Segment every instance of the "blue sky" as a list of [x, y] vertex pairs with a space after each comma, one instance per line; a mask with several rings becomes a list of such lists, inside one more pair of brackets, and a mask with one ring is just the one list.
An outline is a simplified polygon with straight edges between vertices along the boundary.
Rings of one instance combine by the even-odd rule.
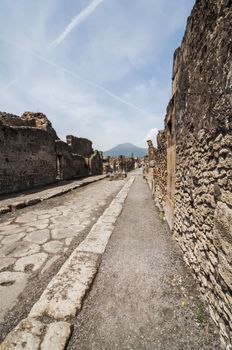
[[105, 150], [124, 142], [131, 142], [139, 146], [145, 147], [147, 134], [154, 129], [162, 129], [166, 108], [171, 95], [171, 76], [173, 52], [180, 44], [185, 28], [187, 19], [194, 4], [195, 0], [19, 0], [0, 0], [0, 21], [1, 25], [0, 42], [0, 110], [20, 115], [25, 111], [43, 111], [52, 122], [60, 138], [64, 139], [67, 133], [91, 139], [96, 149]]

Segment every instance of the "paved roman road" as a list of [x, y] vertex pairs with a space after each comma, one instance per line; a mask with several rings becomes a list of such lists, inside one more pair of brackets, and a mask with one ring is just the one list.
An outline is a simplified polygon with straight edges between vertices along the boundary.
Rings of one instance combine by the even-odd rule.
[[[26, 312], [24, 311], [29, 308], [39, 292], [46, 284], [52, 274], [48, 271], [54, 266], [60, 267], [70, 253], [80, 242], [124, 184], [124, 181], [109, 181], [109, 179], [105, 179], [98, 182], [76, 190], [61, 197], [54, 198], [40, 204], [17, 211], [13, 214], [7, 216], [2, 216], [0, 220], [0, 272], [0, 332], [1, 336], [5, 336], [4, 327], [15, 318], [14, 323]], [[10, 320], [3, 322], [4, 317], [16, 302], [18, 297], [26, 288], [25, 297], [21, 300], [28, 305], [18, 304], [13, 313], [9, 315]]]
[[181, 253], [166, 226], [160, 219], [147, 185], [140, 172], [133, 172], [125, 181], [110, 181], [106, 179], [58, 198], [48, 200], [44, 203], [23, 210], [2, 219], [0, 224], [1, 246], [0, 301], [1, 313], [5, 317], [0, 334], [5, 340], [0, 346], [0, 350], [94, 350], [199, 350], [212, 350], [219, 349], [219, 341], [214, 327], [200, 299], [195, 282], [189, 270], [183, 262]]

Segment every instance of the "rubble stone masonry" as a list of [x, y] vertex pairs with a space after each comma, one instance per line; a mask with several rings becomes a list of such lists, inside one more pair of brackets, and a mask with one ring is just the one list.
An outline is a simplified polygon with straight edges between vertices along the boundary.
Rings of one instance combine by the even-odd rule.
[[[165, 154], [160, 148], [160, 140], [154, 157], [152, 187], [155, 199], [159, 208], [163, 210], [168, 223], [175, 237], [178, 241], [184, 253], [185, 260], [192, 268], [199, 282], [202, 293], [209, 306], [210, 313], [220, 330], [221, 339], [223, 348], [232, 349], [232, 169], [232, 0], [197, 0], [188, 21], [186, 31], [180, 48], [177, 49], [174, 55], [172, 93], [172, 98], [168, 106], [165, 121], [166, 149]], [[167, 160], [166, 165], [167, 177], [160, 178], [160, 173], [165, 174], [165, 155]]]
[[0, 194], [9, 193], [32, 188], [38, 186], [54, 183], [58, 180], [67, 180], [90, 175], [97, 175], [102, 173], [102, 168], [103, 160], [100, 153], [92, 150], [92, 142], [89, 140], [72, 136], [67, 137], [69, 143], [65, 143], [59, 139], [51, 123], [44, 114], [40, 113], [25, 112], [21, 117], [6, 113], [0, 113]]

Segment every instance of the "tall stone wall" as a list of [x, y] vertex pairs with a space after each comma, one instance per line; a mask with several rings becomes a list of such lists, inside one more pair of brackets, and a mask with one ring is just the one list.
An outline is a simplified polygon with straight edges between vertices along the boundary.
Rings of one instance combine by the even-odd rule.
[[21, 190], [55, 182], [56, 178], [56, 166], [55, 143], [54, 138], [47, 138], [47, 132], [43, 130], [24, 126], [18, 127], [11, 127], [3, 125], [0, 125], [0, 193], [7, 193]]
[[[80, 139], [73, 136], [68, 136], [70, 144], [65, 143], [59, 139], [51, 123], [44, 114], [38, 113], [26, 112], [20, 117], [7, 113], [0, 112], [0, 194], [9, 193], [32, 188], [38, 186], [53, 183], [59, 180], [67, 180], [87, 176], [93, 174], [98, 174], [102, 173], [102, 166], [103, 162], [97, 151], [93, 154], [92, 147], [92, 142], [86, 139]], [[90, 158], [93, 170], [88, 168], [89, 160]]]
[[180, 49], [176, 52], [174, 66], [173, 84], [176, 154], [176, 168], [174, 218], [174, 227], [173, 231], [184, 252], [186, 260], [194, 270], [200, 283], [203, 294], [210, 306], [210, 312], [215, 321], [220, 328], [224, 343], [232, 344], [232, 216], [232, 91], [232, 44], [231, 40], [232, 26], [232, 6], [230, 1], [201, 0], [197, 2], [189, 19], [186, 32]]
[[[166, 196], [164, 207], [165, 215], [170, 226], [184, 253], [185, 260], [192, 268], [199, 282], [202, 293], [209, 306], [210, 313], [220, 330], [223, 349], [232, 349], [232, 172], [232, 43], [231, 39], [232, 27], [232, 4], [230, 0], [197, 0], [191, 15], [188, 20], [186, 31], [180, 48], [176, 50], [174, 57], [173, 71], [172, 98], [168, 106], [165, 122], [167, 167]], [[159, 205], [163, 205], [163, 201], [157, 194], [157, 189], [154, 194]], [[158, 184], [157, 174], [153, 172], [159, 191], [162, 186]], [[153, 169], [161, 163], [154, 157], [156, 164]]]

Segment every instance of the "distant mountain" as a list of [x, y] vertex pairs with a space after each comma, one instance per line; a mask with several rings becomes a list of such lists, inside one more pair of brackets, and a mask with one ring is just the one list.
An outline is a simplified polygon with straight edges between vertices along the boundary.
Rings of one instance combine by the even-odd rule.
[[133, 154], [133, 156], [138, 157], [145, 157], [143, 156], [147, 155], [147, 149], [138, 147], [130, 143], [123, 143], [125, 144], [120, 144], [109, 150], [104, 152], [104, 156], [119, 156], [121, 155], [129, 157], [130, 156]]

